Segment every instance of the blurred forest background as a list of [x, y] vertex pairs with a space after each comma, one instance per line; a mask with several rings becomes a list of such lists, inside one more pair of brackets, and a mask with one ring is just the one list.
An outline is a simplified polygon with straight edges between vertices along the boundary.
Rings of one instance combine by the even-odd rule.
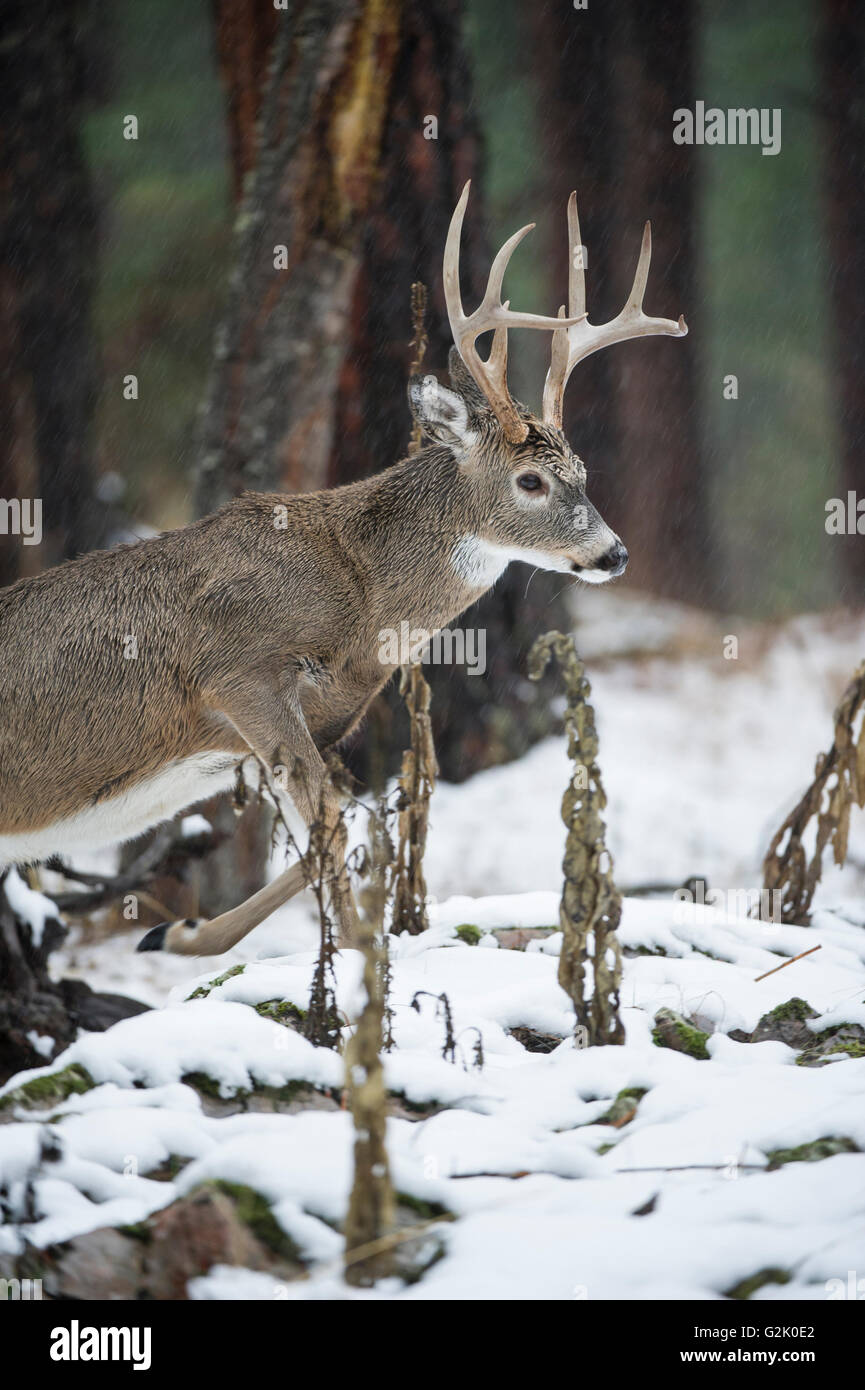
[[[864, 484], [865, 354], [861, 346], [865, 296], [865, 8], [850, 0], [777, 0], [777, 4], [619, 0], [578, 11], [570, 0], [291, 0], [278, 10], [269, 0], [6, 0], [0, 66], [0, 496], [42, 496], [47, 543], [28, 550], [3, 537], [1, 582], [101, 543], [183, 523], [249, 486], [305, 489], [347, 481], [395, 461], [406, 449], [411, 281], [424, 279], [432, 297], [427, 369], [444, 369], [448, 340], [439, 272], [447, 222], [465, 177], [475, 180], [463, 251], [464, 297], [479, 297], [494, 247], [526, 220], [539, 224], [514, 261], [506, 291], [515, 307], [553, 313], [566, 294], [566, 196], [579, 189], [591, 317], [611, 317], [627, 294], [645, 216], [653, 218], [654, 252], [647, 311], [688, 319], [688, 340], [634, 343], [588, 359], [570, 386], [565, 431], [589, 467], [589, 494], [632, 551], [626, 585], [721, 611], [769, 618], [863, 600], [863, 539], [825, 534], [825, 501]], [[517, 568], [471, 620], [488, 628], [492, 667], [483, 681], [435, 672], [439, 757], [452, 778], [520, 752], [549, 727], [540, 695], [521, 678], [527, 641], [561, 616], [555, 584]], [[782, 108], [782, 151], [771, 158], [754, 146], [681, 147], [672, 143], [673, 111], [695, 104]], [[544, 334], [511, 335], [516, 391], [537, 407], [549, 348]], [[273, 245], [288, 245], [288, 269], [273, 271]], [[723, 398], [727, 375], [738, 377], [738, 400]], [[123, 138], [133, 115], [138, 138]]]

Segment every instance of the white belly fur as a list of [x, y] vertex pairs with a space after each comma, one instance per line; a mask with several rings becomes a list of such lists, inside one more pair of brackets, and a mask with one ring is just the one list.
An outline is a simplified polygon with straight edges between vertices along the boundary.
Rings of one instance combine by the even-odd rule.
[[56, 854], [66, 856], [134, 838], [156, 824], [201, 801], [228, 789], [234, 784], [238, 755], [225, 752], [206, 752], [174, 763], [124, 792], [41, 829], [10, 835], [0, 835], [0, 866], [16, 863], [38, 862]]

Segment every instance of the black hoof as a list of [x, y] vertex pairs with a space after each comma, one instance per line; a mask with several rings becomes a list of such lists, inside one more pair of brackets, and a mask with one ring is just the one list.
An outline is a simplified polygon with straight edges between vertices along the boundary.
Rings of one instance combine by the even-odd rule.
[[166, 922], [158, 925], [148, 931], [142, 939], [138, 942], [136, 949], [139, 952], [152, 951], [158, 951], [164, 949], [164, 941], [166, 932], [170, 924]]

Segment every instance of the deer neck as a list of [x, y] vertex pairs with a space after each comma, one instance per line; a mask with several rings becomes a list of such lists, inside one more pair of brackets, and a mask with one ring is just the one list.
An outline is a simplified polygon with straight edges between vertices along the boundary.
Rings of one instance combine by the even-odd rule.
[[375, 620], [379, 627], [398, 627], [402, 621], [431, 632], [451, 622], [491, 587], [507, 565], [508, 553], [478, 539], [483, 520], [453, 456], [445, 448], [431, 447], [369, 480], [356, 536], [368, 571], [376, 577], [377, 602]]

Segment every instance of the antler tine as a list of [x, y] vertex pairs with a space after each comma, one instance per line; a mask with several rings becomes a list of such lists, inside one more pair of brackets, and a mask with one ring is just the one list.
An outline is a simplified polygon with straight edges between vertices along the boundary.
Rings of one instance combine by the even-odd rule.
[[501, 300], [502, 285], [505, 272], [515, 249], [536, 224], [530, 222], [510, 236], [501, 247], [494, 258], [488, 278], [487, 286], [480, 306], [472, 317], [495, 315], [496, 310], [505, 307]]
[[[550, 365], [544, 389], [543, 419], [561, 429], [564, 388], [576, 364], [594, 352], [618, 342], [638, 337], [659, 335], [686, 336], [688, 329], [682, 316], [676, 321], [650, 317], [643, 312], [643, 303], [651, 259], [651, 225], [647, 221], [644, 227], [640, 252], [630, 293], [623, 309], [613, 320], [601, 325], [590, 325], [585, 310], [585, 282], [575, 193], [571, 193], [568, 206], [569, 249], [571, 258], [569, 266], [569, 308], [571, 315], [580, 314], [576, 321], [554, 335]], [[579, 253], [579, 267], [574, 263]]]
[[462, 227], [471, 184], [470, 180], [466, 182], [451, 219], [446, 240], [443, 262], [443, 283], [447, 309], [452, 331], [455, 325], [455, 320], [460, 323], [465, 321], [461, 297], [459, 278], [459, 263]]
[[[585, 268], [583, 261], [582, 244], [576, 197], [576, 192], [572, 192], [568, 201], [567, 211], [569, 244], [569, 312], [571, 316], [580, 316], [586, 313]], [[562, 310], [559, 317], [563, 316]]]
[[[562, 426], [562, 409], [564, 390], [569, 372], [569, 343], [566, 329], [562, 328], [553, 334], [551, 349], [551, 362], [544, 385], [542, 414], [545, 422], [553, 425], [560, 430]], [[565, 309], [562, 305], [559, 311], [559, 319], [564, 321]]]
[[[470, 189], [470, 180], [464, 188], [451, 220], [444, 253], [443, 280], [448, 317], [456, 346], [467, 368], [487, 399], [509, 441], [517, 444], [525, 440], [528, 430], [509, 394], [506, 378], [507, 358], [507, 331], [509, 327], [525, 327], [556, 332], [563, 326], [561, 320], [510, 310], [509, 301], [501, 302], [501, 291], [504, 275], [513, 252], [535, 224], [528, 224], [510, 237], [495, 255], [481, 303], [473, 313], [466, 315], [463, 308], [459, 284], [459, 262], [462, 227]], [[489, 329], [495, 329], [493, 346], [486, 361], [480, 358], [475, 346], [476, 338]]]
[[648, 219], [644, 225], [640, 253], [629, 298], [624, 312], [633, 307], [641, 313], [647, 283], [652, 251], [651, 223]]
[[[488, 370], [501, 375], [502, 380], [506, 377], [508, 354], [508, 327], [499, 327], [494, 332], [492, 345], [486, 365]], [[509, 306], [509, 301], [504, 301], [503, 307], [506, 311]]]

